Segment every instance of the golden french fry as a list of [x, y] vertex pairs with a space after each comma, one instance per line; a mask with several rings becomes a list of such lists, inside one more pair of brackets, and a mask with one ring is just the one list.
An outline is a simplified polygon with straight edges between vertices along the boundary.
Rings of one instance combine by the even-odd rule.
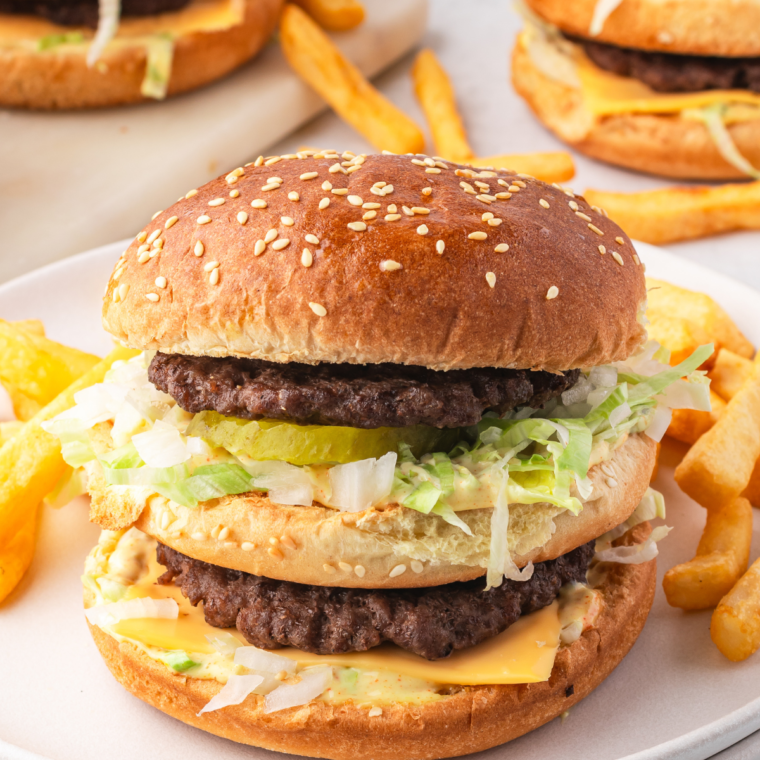
[[37, 414], [42, 407], [42, 404], [27, 396], [12, 385], [3, 383], [0, 380], [0, 384], [4, 387], [10, 397], [14, 412], [17, 419], [25, 422], [29, 420]]
[[432, 135], [435, 152], [440, 156], [457, 163], [471, 163], [476, 157], [469, 144], [463, 122], [456, 106], [455, 95], [450, 79], [433, 52], [426, 48], [418, 54], [411, 71], [416, 95], [424, 113]]
[[573, 178], [575, 174], [575, 166], [571, 155], [563, 151], [555, 152], [541, 152], [520, 154], [513, 154], [485, 157], [476, 157], [469, 161], [473, 166], [482, 168], [489, 167], [496, 169], [507, 169], [522, 174], [527, 174], [543, 181], [551, 183], [565, 182]]
[[23, 421], [10, 421], [8, 422], [0, 422], [0, 448], [6, 442], [15, 436], [23, 427]]
[[25, 515], [25, 522], [17, 532], [4, 544], [0, 545], [0, 604], [12, 592], [27, 570], [33, 559], [36, 541], [37, 518], [39, 509], [35, 504]]
[[724, 310], [709, 295], [678, 287], [662, 280], [647, 278], [646, 282], [648, 294], [647, 315], [650, 320], [660, 317], [680, 317], [698, 325], [709, 337], [716, 347], [724, 347], [746, 358], [752, 358], [755, 349]]
[[331, 31], [347, 31], [361, 24], [365, 16], [364, 6], [357, 0], [292, 0], [307, 13], [322, 27]]
[[755, 464], [760, 456], [760, 363], [756, 359], [753, 373], [743, 387], [728, 403], [723, 413], [712, 428], [708, 431], [693, 445], [675, 471], [675, 478], [680, 488], [708, 510], [721, 508], [739, 496], [748, 486]]
[[690, 561], [676, 566], [667, 571], [663, 580], [663, 586], [669, 605], [683, 609], [692, 610], [715, 607], [734, 585], [747, 567], [752, 536], [752, 507], [746, 499], [739, 497], [721, 509], [708, 511], [706, 524], [694, 558]]
[[711, 638], [721, 652], [732, 661], [744, 660], [756, 651], [760, 645], [760, 559], [755, 561], [734, 587], [722, 600], [714, 612], [711, 621]]
[[46, 335], [44, 325], [41, 320], [32, 319], [30, 320], [23, 320], [12, 322], [11, 323], [15, 328], [43, 337]]
[[419, 127], [369, 83], [357, 68], [347, 60], [313, 20], [296, 5], [286, 4], [281, 18], [280, 37], [282, 49], [290, 65], [298, 75], [312, 87], [331, 105], [338, 115], [368, 139], [376, 148], [401, 154], [424, 152], [424, 136]]
[[665, 189], [633, 193], [624, 193], [587, 190], [585, 196], [589, 203], [602, 207], [632, 238], [655, 244], [662, 244], [712, 235], [732, 230], [749, 229], [760, 229], [760, 182], [755, 182], [711, 187], [673, 187]]
[[[647, 315], [651, 323], [646, 327], [649, 338], [655, 340], [671, 352], [670, 365], [675, 366], [687, 358], [700, 346], [711, 343], [711, 337], [697, 324], [678, 316], [670, 316], [658, 311]], [[705, 369], [713, 363], [715, 354], [700, 367]]]
[[749, 482], [742, 495], [744, 497], [748, 499], [753, 506], [760, 508], [760, 459], [755, 465]]
[[753, 364], [751, 360], [745, 358], [723, 347], [718, 352], [712, 368], [708, 373], [711, 383], [711, 389], [726, 401], [730, 400], [741, 388], [752, 373]]
[[666, 434], [671, 437], [688, 444], [692, 445], [715, 424], [727, 406], [726, 402], [711, 390], [710, 395], [712, 410], [709, 412], [690, 409], [674, 409], [671, 421]]

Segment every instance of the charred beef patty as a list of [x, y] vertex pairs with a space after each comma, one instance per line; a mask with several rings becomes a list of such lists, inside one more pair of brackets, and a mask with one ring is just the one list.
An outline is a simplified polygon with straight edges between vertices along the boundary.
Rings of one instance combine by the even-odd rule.
[[253, 359], [198, 357], [157, 353], [151, 363], [148, 374], [151, 382], [174, 398], [183, 410], [194, 413], [214, 410], [225, 415], [254, 420], [264, 418], [289, 420], [305, 424], [342, 425], [359, 428], [404, 427], [420, 424], [442, 428], [476, 424], [487, 410], [503, 413], [518, 406], [540, 407], [573, 385], [579, 376], [579, 370], [572, 370], [559, 375], [538, 371], [482, 368], [441, 372], [420, 367], [389, 364], [367, 365], [335, 364], [308, 365], [293, 363], [282, 364]]
[[[99, 15], [98, 0], [0, 0], [0, 13], [32, 15], [44, 18], [59, 25], [74, 26], [97, 27]], [[190, 0], [121, 0], [121, 16], [149, 16], [179, 10], [187, 5]]]
[[289, 646], [317, 654], [334, 654], [366, 650], [388, 641], [429, 660], [445, 658], [455, 650], [471, 647], [504, 631], [522, 615], [544, 608], [554, 601], [563, 585], [572, 581], [583, 582], [594, 551], [594, 542], [590, 542], [554, 560], [536, 564], [532, 578], [523, 582], [504, 580], [500, 586], [486, 591], [484, 579], [423, 589], [372, 590], [314, 586], [274, 580], [220, 567], [190, 558], [162, 544], [157, 547], [158, 561], [168, 569], [158, 581], [164, 584], [175, 583], [194, 606], [203, 601], [206, 621], [213, 626], [224, 628], [236, 626], [248, 642], [262, 648], [272, 649]]
[[689, 92], [716, 89], [742, 89], [760, 93], [760, 58], [730, 58], [671, 54], [629, 49], [579, 38], [571, 37], [572, 41], [583, 46], [587, 55], [599, 67], [619, 75], [638, 79], [657, 92]]

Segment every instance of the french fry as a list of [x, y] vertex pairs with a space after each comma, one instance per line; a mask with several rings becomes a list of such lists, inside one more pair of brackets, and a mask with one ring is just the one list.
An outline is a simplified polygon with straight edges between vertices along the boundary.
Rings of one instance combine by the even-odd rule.
[[0, 604], [13, 591], [27, 570], [33, 559], [36, 541], [36, 535], [39, 506], [34, 504], [25, 516], [24, 523], [14, 536], [4, 544], [0, 545]]
[[721, 509], [708, 511], [706, 524], [694, 558], [690, 561], [676, 566], [667, 571], [663, 580], [663, 587], [669, 605], [683, 609], [694, 610], [715, 607], [731, 589], [746, 569], [748, 564], [752, 534], [752, 507], [746, 499], [739, 497]]
[[293, 70], [329, 103], [338, 115], [368, 139], [376, 148], [401, 154], [424, 152], [424, 135], [416, 124], [372, 86], [355, 66], [348, 61], [314, 21], [298, 7], [292, 4], [286, 4], [281, 18], [280, 29], [281, 46], [285, 56]]
[[571, 155], [563, 151], [555, 152], [540, 152], [520, 154], [513, 154], [485, 157], [476, 157], [469, 161], [474, 167], [491, 167], [497, 169], [507, 169], [522, 174], [527, 174], [543, 181], [551, 183], [557, 183], [569, 181], [575, 174], [575, 166]]
[[718, 648], [730, 661], [742, 661], [755, 652], [760, 645], [760, 559], [754, 563], [733, 588], [722, 600], [712, 615], [711, 626], [711, 638]]
[[294, 3], [300, 7], [307, 13], [322, 27], [330, 31], [347, 31], [361, 24], [365, 17], [365, 11], [363, 5], [357, 0], [293, 0]]
[[712, 408], [710, 412], [687, 409], [675, 409], [666, 434], [675, 439], [691, 445], [695, 444], [702, 435], [712, 428], [724, 411], [727, 405], [725, 401], [711, 390], [710, 399]]
[[699, 326], [710, 338], [717, 348], [724, 347], [745, 358], [752, 358], [755, 349], [724, 310], [709, 295], [678, 287], [664, 281], [647, 277], [646, 283], [648, 294], [647, 315], [650, 320], [656, 319], [661, 316], [668, 317], [678, 316]]
[[733, 230], [750, 229], [760, 229], [760, 182], [755, 182], [711, 187], [672, 187], [666, 189], [633, 193], [622, 193], [587, 190], [585, 196], [589, 203], [602, 207], [632, 238], [655, 244], [662, 244], [703, 237]]
[[755, 465], [749, 482], [746, 488], [742, 494], [755, 507], [760, 508], [760, 459]]
[[[671, 352], [670, 365], [675, 366], [687, 358], [700, 346], [711, 343], [711, 337], [697, 324], [678, 316], [670, 316], [658, 311], [647, 315], [651, 323], [646, 327], [649, 338], [655, 340]], [[700, 369], [705, 369], [714, 363], [714, 354]]]
[[753, 364], [751, 360], [745, 358], [723, 347], [717, 354], [712, 368], [708, 373], [711, 383], [711, 389], [726, 401], [730, 400], [742, 387], [752, 373]]
[[19, 433], [22, 428], [24, 423], [21, 421], [11, 421], [7, 422], [0, 422], [0, 448], [9, 440]]
[[[60, 442], [41, 428], [41, 423], [73, 406], [75, 393], [103, 380], [106, 373], [115, 361], [132, 357], [137, 352], [119, 347], [73, 383], [26, 424], [23, 429], [0, 449], [0, 548], [0, 578], [15, 578], [14, 583], [0, 583], [0, 602], [11, 591], [20, 577], [18, 569], [29, 565], [32, 556], [27, 543], [22, 539], [24, 530], [28, 530], [32, 517], [43, 498], [54, 489], [67, 467], [61, 456]], [[29, 555], [20, 556], [9, 552], [11, 546], [21, 549]]]
[[30, 320], [24, 320], [12, 322], [10, 323], [16, 328], [25, 331], [25, 332], [35, 334], [41, 337], [45, 337], [46, 335], [44, 325], [41, 320], [32, 319]]
[[760, 456], [760, 362], [755, 360], [753, 374], [741, 389], [729, 402], [716, 424], [693, 445], [675, 471], [675, 478], [680, 488], [708, 510], [721, 508], [739, 496], [748, 486], [755, 464]]

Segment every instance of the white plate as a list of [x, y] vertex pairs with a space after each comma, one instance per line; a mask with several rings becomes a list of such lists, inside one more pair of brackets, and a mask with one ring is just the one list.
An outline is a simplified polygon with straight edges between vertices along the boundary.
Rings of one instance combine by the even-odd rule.
[[[82, 498], [61, 511], [44, 511], [37, 557], [16, 593], [0, 609], [0, 758], [30, 758], [29, 751], [56, 760], [128, 760], [163, 757], [274, 760], [283, 756], [234, 744], [175, 721], [128, 694], [112, 679], [89, 637], [81, 609], [80, 577], [84, 556], [97, 539], [98, 529], [86, 521], [86, 503]], [[644, 633], [614, 674], [573, 710], [564, 724], [559, 719], [511, 744], [482, 753], [479, 760], [561, 760], [591, 756], [599, 760], [703, 760], [760, 728], [760, 656], [741, 664], [730, 664], [709, 641], [710, 612], [686, 614], [668, 607], [660, 589]], [[99, 325], [100, 296], [114, 261], [126, 245], [122, 241], [58, 263], [0, 287], [0, 317], [7, 319], [42, 318], [52, 338], [104, 354], [111, 344]], [[649, 246], [637, 246], [651, 274], [713, 295], [732, 315], [755, 345], [760, 343], [760, 299], [755, 291], [726, 277]], [[670, 446], [664, 453], [657, 485], [668, 501], [668, 522], [678, 529], [661, 545], [660, 576], [665, 569], [692, 556], [704, 522], [704, 511], [678, 491], [671, 474], [679, 452]], [[760, 521], [756, 521], [755, 540], [760, 536]]]

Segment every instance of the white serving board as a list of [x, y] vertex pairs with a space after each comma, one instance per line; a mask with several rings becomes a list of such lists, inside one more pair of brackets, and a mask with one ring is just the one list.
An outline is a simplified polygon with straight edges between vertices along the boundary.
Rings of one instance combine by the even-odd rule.
[[[87, 522], [87, 500], [80, 498], [62, 510], [44, 509], [38, 551], [28, 575], [0, 610], [0, 760], [132, 760], [139, 758], [286, 760], [284, 755], [237, 745], [177, 722], [126, 693], [109, 674], [89, 636], [82, 611], [80, 576], [84, 557], [97, 539], [98, 529]], [[710, 611], [686, 614], [669, 607], [660, 588], [643, 634], [621, 665], [594, 693], [573, 709], [564, 724], [559, 719], [512, 743], [477, 755], [477, 760], [565, 760], [592, 756], [596, 760], [705, 760], [760, 728], [760, 654], [742, 664], [730, 664], [709, 641]], [[113, 264], [125, 245], [124, 241], [63, 261], [0, 287], [0, 319], [42, 318], [52, 337], [91, 351], [106, 353], [111, 342], [99, 327], [100, 294]], [[641, 243], [637, 246], [650, 274], [712, 294], [723, 305], [755, 344], [760, 343], [760, 295], [745, 285]], [[669, 523], [677, 528], [661, 546], [659, 572], [692, 556], [704, 523], [704, 511], [679, 491], [672, 478], [674, 464], [684, 449], [669, 444], [664, 451], [656, 487], [666, 495]], [[760, 519], [756, 518], [752, 560], [760, 548]], [[736, 760], [755, 756], [742, 754]]]
[[[326, 108], [324, 102], [290, 70], [277, 43], [273, 40], [258, 57], [230, 76], [203, 89], [161, 102], [101, 110], [55, 113], [0, 110], [0, 228], [3, 232], [0, 248], [0, 282], [68, 255], [134, 234], [168, 201], [255, 157], [266, 148]], [[423, 35], [427, 17], [427, 0], [363, 0], [367, 13], [364, 23], [350, 32], [331, 35], [345, 54], [368, 76], [374, 76], [410, 50]]]

